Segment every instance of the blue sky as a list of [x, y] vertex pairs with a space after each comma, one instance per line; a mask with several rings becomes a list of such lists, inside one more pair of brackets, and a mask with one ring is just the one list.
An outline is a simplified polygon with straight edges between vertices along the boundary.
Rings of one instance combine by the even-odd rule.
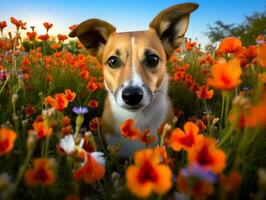
[[[0, 0], [1, 4], [0, 21], [5, 20], [9, 23], [9, 18], [12, 16], [27, 21], [28, 27], [32, 25], [36, 26], [37, 32], [41, 34], [45, 31], [42, 25], [44, 21], [52, 22], [54, 26], [51, 30], [51, 34], [55, 34], [59, 32], [67, 34], [69, 31], [68, 26], [79, 23], [90, 18], [99, 18], [107, 21], [117, 27], [117, 32], [126, 31], [143, 30], [147, 29], [150, 21], [162, 10], [172, 5], [173, 5], [190, 1], [168, 0], [119, 0], [112, 1], [100, 0], [91, 1], [87, 0], [75, 1], [71, 0], [49, 0], [43, 1], [23, 0]], [[201, 5], [191, 16], [189, 28], [187, 33], [187, 37], [196, 38], [205, 46], [208, 42], [208, 38], [203, 34], [207, 29], [207, 24], [213, 24], [214, 21], [219, 20], [228, 23], [238, 23], [243, 21], [245, 15], [249, 15], [256, 11], [263, 11], [266, 7], [265, 0], [221, 0], [219, 1], [195, 0], [189, 2], [195, 2]]]

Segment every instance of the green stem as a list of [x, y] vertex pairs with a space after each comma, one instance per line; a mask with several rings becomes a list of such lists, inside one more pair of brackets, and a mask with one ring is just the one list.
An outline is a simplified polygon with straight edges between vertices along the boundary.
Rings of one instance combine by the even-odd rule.
[[223, 123], [224, 108], [225, 104], [225, 93], [223, 90], [222, 95], [222, 105], [220, 117], [220, 131], [222, 129]]
[[87, 96], [84, 102], [83, 106], [85, 106], [90, 97], [92, 93], [91, 91]]
[[210, 134], [210, 119], [209, 121], [210, 117], [209, 112], [207, 106], [206, 100], [204, 99], [203, 101], [206, 113], [207, 117], [207, 132], [209, 136]]
[[32, 155], [33, 151], [34, 148], [30, 148], [32, 149], [29, 149], [24, 163], [20, 168], [15, 182], [15, 193], [17, 192], [19, 184], [20, 184], [21, 180], [26, 169]]

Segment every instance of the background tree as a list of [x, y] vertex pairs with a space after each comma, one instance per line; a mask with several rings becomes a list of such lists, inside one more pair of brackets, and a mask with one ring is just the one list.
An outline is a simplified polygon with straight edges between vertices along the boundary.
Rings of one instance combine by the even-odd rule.
[[216, 21], [213, 25], [208, 25], [208, 31], [205, 33], [209, 38], [212, 43], [219, 41], [223, 38], [232, 36], [240, 38], [245, 46], [254, 44], [255, 40], [258, 35], [266, 35], [266, 10], [262, 11], [264, 12], [256, 12], [253, 14], [249, 16], [245, 16], [245, 20], [242, 23], [238, 24], [226, 24], [220, 20]]

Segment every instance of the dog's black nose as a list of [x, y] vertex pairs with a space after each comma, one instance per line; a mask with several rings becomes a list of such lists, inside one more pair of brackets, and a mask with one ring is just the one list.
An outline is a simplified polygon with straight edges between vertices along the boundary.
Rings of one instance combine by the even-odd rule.
[[131, 106], [134, 106], [140, 103], [143, 97], [143, 91], [140, 87], [136, 87], [131, 86], [127, 87], [122, 91], [122, 97], [125, 103]]

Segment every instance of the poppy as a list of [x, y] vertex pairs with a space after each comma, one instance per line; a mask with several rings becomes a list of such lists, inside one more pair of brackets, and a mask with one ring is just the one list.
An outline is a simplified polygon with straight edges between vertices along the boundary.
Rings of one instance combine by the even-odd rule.
[[50, 136], [52, 133], [52, 128], [47, 127], [46, 123], [43, 121], [37, 122], [39, 121], [35, 121], [33, 124], [33, 128], [36, 133], [38, 138], [40, 139], [46, 137], [46, 136]]
[[236, 53], [240, 51], [242, 46], [242, 43], [240, 39], [233, 37], [226, 37], [228, 38], [224, 38], [221, 42], [218, 48], [218, 52], [223, 54], [224, 53]]
[[76, 97], [76, 93], [70, 90], [71, 89], [66, 89], [65, 91], [66, 99], [70, 102], [74, 101], [75, 97]]
[[99, 106], [99, 102], [97, 100], [91, 99], [90, 101], [89, 99], [88, 105], [87, 103], [88, 107], [93, 108], [97, 108]]
[[168, 143], [171, 148], [176, 151], [183, 149], [187, 151], [194, 148], [198, 141], [201, 136], [197, 134], [199, 134], [199, 129], [197, 125], [192, 122], [186, 122], [184, 126], [184, 131], [178, 128], [174, 129], [171, 133], [171, 135], [167, 143]]
[[160, 155], [155, 151], [151, 149], [145, 149], [136, 152], [134, 156], [134, 163], [136, 164], [130, 166], [126, 169], [126, 173], [127, 185], [130, 191], [135, 195], [142, 198], [148, 197], [152, 192], [154, 192], [160, 195], [164, 194], [171, 188], [172, 184], [172, 173], [168, 165], [160, 164]]
[[12, 130], [8, 128], [0, 128], [0, 156], [4, 155], [8, 153], [13, 149], [14, 145], [14, 141], [16, 140], [17, 134]]
[[52, 164], [50, 160], [43, 158], [38, 158], [33, 161], [33, 168], [27, 169], [25, 173], [25, 180], [28, 186], [33, 186], [39, 185], [48, 186], [54, 183], [55, 179], [55, 177], [54, 173], [52, 169]]
[[200, 87], [198, 91], [196, 91], [196, 94], [199, 99], [211, 99], [213, 97], [214, 91], [212, 89], [210, 90], [209, 91], [206, 85], [204, 85]]
[[139, 138], [140, 134], [141, 134], [139, 129], [134, 127], [134, 121], [133, 119], [129, 119], [127, 120], [121, 125], [120, 126], [120, 132], [122, 136], [132, 140], [135, 140]]
[[240, 63], [238, 59], [233, 59], [228, 62], [224, 62], [218, 63], [213, 65], [211, 69], [212, 77], [207, 79], [207, 84], [221, 90], [230, 90], [234, 88], [240, 84], [241, 82], [240, 75], [241, 77], [241, 70]]
[[45, 28], [48, 34], [49, 29], [52, 28], [53, 24], [48, 22], [44, 22], [43, 25]]
[[73, 175], [75, 180], [78, 180], [83, 179], [85, 183], [89, 184], [94, 183], [94, 182], [103, 178], [105, 174], [105, 160], [103, 157], [103, 153], [99, 152], [88, 153], [84, 151], [83, 154], [85, 154], [80, 156], [84, 158], [84, 162], [80, 168], [75, 171]]
[[218, 174], [218, 173], [222, 172], [226, 165], [226, 154], [215, 146], [215, 139], [212, 138], [202, 137], [200, 138], [199, 138], [198, 142], [195, 148], [189, 150], [188, 153], [188, 160], [190, 165], [197, 164], [203, 167], [212, 171], [213, 172]]

